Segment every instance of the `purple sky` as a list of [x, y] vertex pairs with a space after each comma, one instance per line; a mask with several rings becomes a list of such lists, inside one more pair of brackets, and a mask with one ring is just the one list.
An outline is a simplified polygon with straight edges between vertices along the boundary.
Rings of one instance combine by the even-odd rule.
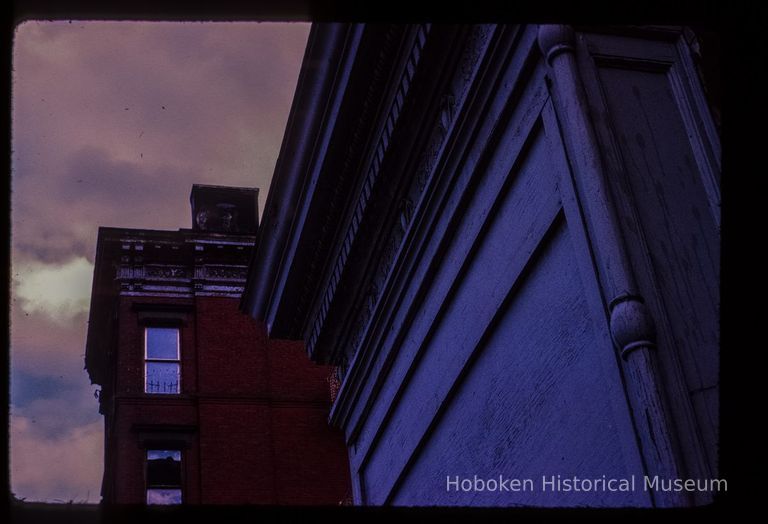
[[259, 207], [263, 207], [286, 122], [309, 29], [306, 23], [163, 23], [65, 22], [26, 22], [16, 29], [13, 54], [12, 157], [11, 461], [12, 492], [29, 500], [98, 502], [102, 468], [102, 418], [83, 364], [86, 326], [97, 229], [102, 226], [175, 230], [191, 226], [188, 198], [193, 182], [261, 188]]

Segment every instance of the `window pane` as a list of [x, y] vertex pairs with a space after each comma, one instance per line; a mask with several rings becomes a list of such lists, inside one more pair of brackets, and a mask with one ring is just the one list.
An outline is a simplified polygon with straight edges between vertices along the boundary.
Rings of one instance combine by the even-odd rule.
[[176, 488], [181, 486], [181, 455], [180, 451], [163, 451], [147, 450], [147, 488]]
[[175, 394], [179, 393], [180, 366], [178, 363], [164, 362], [146, 362], [146, 393]]
[[181, 461], [181, 451], [177, 450], [147, 450], [147, 459], [152, 460], [170, 458], [175, 461]]
[[146, 346], [147, 358], [164, 359], [174, 360], [179, 358], [178, 351], [178, 329], [174, 328], [163, 328], [151, 327], [146, 329]]
[[168, 505], [181, 504], [181, 489], [163, 489], [151, 488], [147, 490], [147, 504], [160, 505]]

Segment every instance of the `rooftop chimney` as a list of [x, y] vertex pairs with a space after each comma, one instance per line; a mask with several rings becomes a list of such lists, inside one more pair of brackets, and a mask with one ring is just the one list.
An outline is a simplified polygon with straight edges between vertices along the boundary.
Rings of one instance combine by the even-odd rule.
[[255, 235], [258, 228], [258, 188], [244, 188], [194, 184], [190, 197], [192, 214], [193, 230], [229, 234]]

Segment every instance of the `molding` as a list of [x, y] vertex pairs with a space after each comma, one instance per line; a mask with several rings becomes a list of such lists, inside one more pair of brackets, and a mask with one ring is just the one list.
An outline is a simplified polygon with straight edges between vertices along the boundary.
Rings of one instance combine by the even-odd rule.
[[649, 312], [642, 297], [636, 295], [624, 294], [613, 299], [608, 306], [610, 313], [610, 330], [613, 342], [618, 349], [623, 360], [627, 360], [631, 352], [643, 348], [656, 349], [656, 330]]
[[187, 299], [195, 297], [191, 292], [175, 292], [169, 291], [165, 292], [151, 291], [133, 291], [129, 290], [119, 292], [119, 296], [145, 297], [168, 298], [183, 298]]
[[572, 28], [581, 33], [600, 34], [658, 40], [671, 41], [676, 40], [682, 31], [682, 26], [676, 25], [576, 25]]
[[[366, 326], [361, 349], [356, 353], [331, 414], [331, 424], [344, 428], [349, 442], [354, 442], [358, 432], [382, 387], [386, 370], [403, 342], [402, 337], [415, 317], [421, 310], [416, 297], [421, 296], [431, 284], [433, 267], [438, 253], [451, 236], [438, 217], [457, 204], [450, 197], [466, 192], [468, 182], [460, 182], [461, 174], [469, 171], [480, 173], [484, 164], [492, 154], [506, 122], [518, 106], [508, 101], [514, 100], [518, 103], [531, 70], [529, 66], [536, 59], [534, 35], [518, 30], [498, 31], [489, 45], [489, 56], [477, 62], [476, 83], [466, 95], [466, 102], [459, 104], [460, 109], [446, 143], [423, 201], [416, 206], [415, 213], [398, 257], [398, 262], [385, 284], [386, 294], [381, 300], [373, 319]], [[529, 112], [516, 132], [522, 134], [535, 123], [535, 118], [529, 118], [534, 112]], [[400, 334], [390, 344], [385, 341], [395, 326]], [[498, 97], [491, 92], [499, 84], [503, 85], [504, 96]], [[365, 382], [374, 384], [365, 394], [360, 387]], [[416, 290], [411, 289], [410, 281], [419, 282]], [[543, 104], [544, 96], [532, 95]], [[434, 229], [437, 222], [443, 225]]]
[[191, 447], [194, 435], [199, 429], [193, 425], [156, 424], [143, 424], [135, 423], [131, 425], [130, 431], [137, 434], [139, 446], [144, 449], [159, 446], [172, 446], [178, 449], [187, 449]]
[[[247, 241], [238, 241], [228, 240], [188, 238], [183, 240], [185, 243], [198, 245], [226, 245], [231, 246], [254, 247], [255, 236], [248, 236], [249, 240]], [[210, 235], [215, 235], [215, 233], [207, 233]]]
[[574, 53], [574, 46], [575, 34], [572, 28], [566, 25], [541, 25], [539, 29], [538, 38], [538, 43], [547, 64], [551, 66], [554, 59], [562, 53]]
[[369, 336], [386, 292], [391, 286], [391, 276], [402, 256], [402, 252], [410, 233], [411, 225], [430, 196], [429, 188], [450, 143], [455, 137], [455, 127], [482, 60], [482, 56], [494, 32], [494, 28], [487, 26], [473, 26], [462, 46], [463, 50], [450, 81], [442, 87], [437, 95], [437, 109], [421, 153], [411, 169], [414, 173], [409, 184], [396, 202], [397, 212], [388, 229], [381, 234], [383, 250], [371, 272], [373, 276], [361, 301], [354, 319], [350, 324], [341, 353], [352, 361], [357, 354], [362, 343]]
[[177, 265], [156, 263], [143, 265], [131, 265], [127, 263], [118, 267], [116, 279], [120, 285], [120, 296], [166, 296], [221, 295], [239, 298], [243, 291], [247, 273], [247, 266], [227, 264], [205, 264], [198, 261], [198, 265]]
[[[391, 285], [392, 290], [387, 302], [388, 318], [382, 319], [366, 345], [365, 352], [359, 358], [366, 368], [349, 392], [350, 402], [358, 405], [346, 408], [352, 413], [341, 413], [340, 421], [350, 439], [355, 440], [366, 425], [374, 436], [363, 440], [375, 441], [381, 433], [390, 415], [406, 392], [416, 366], [422, 365], [435, 329], [439, 329], [446, 307], [461, 287], [463, 273], [481, 248], [484, 236], [494, 222], [494, 216], [505, 196], [514, 186], [516, 168], [524, 161], [531, 145], [541, 137], [542, 128], [538, 116], [547, 99], [543, 90], [536, 87], [543, 84], [543, 75], [526, 69], [528, 49], [515, 48], [514, 55], [523, 58], [522, 71], [511, 88], [513, 92], [523, 86], [526, 91], [521, 100], [518, 111], [502, 111], [496, 125], [484, 139], [477, 138], [470, 147], [480, 154], [474, 155], [460, 154], [462, 167], [457, 169], [446, 168], [446, 175], [432, 193], [441, 197], [431, 203], [416, 233], [427, 246], [414, 239], [407, 253], [403, 271]], [[522, 244], [519, 269], [526, 267], [562, 218], [555, 199], [550, 199], [551, 213], [538, 224], [540, 234], [531, 234]], [[475, 196], [475, 191], [484, 191], [490, 205], [472, 224], [466, 222], [465, 207]], [[414, 343], [407, 366], [399, 371], [400, 382], [395, 382], [387, 369], [403, 352], [404, 336]], [[443, 265], [436, 261], [434, 254], [443, 252], [458, 234], [463, 240], [462, 255]], [[488, 179], [487, 163], [503, 149], [509, 156], [509, 168], [495, 171], [496, 175]], [[385, 414], [371, 415], [375, 403], [390, 406]], [[422, 326], [414, 331], [414, 319], [422, 315]], [[434, 293], [426, 308], [420, 297]], [[438, 218], [446, 212], [452, 217], [446, 224]], [[360, 391], [361, 383], [375, 383], [365, 391]], [[527, 138], [516, 141], [509, 147], [510, 136]], [[513, 293], [519, 272], [510, 286], [509, 293]], [[471, 172], [471, 176], [459, 179], [461, 172]], [[394, 339], [388, 336], [390, 330], [398, 333]], [[428, 267], [418, 275], [420, 265]], [[438, 265], [442, 266], [439, 272], [434, 267]], [[476, 346], [467, 355], [475, 353]], [[496, 106], [497, 98], [490, 102]]]
[[[392, 142], [392, 135], [399, 119], [422, 55], [429, 33], [430, 25], [422, 24], [416, 30], [411, 47], [406, 55], [400, 75], [385, 118], [383, 118], [378, 137], [367, 158], [367, 167], [353, 212], [334, 262], [332, 271], [324, 289], [321, 293], [321, 299], [306, 339], [306, 349], [309, 355], [314, 355], [316, 345], [343, 274], [350, 252], [362, 222], [375, 185], [381, 171], [381, 167]], [[306, 280], [304, 296], [309, 293], [310, 280]], [[383, 49], [379, 55], [385, 56], [389, 50]]]
[[[711, 383], [699, 382], [700, 376], [697, 372], [693, 382], [684, 367], [681, 341], [674, 336], [667, 305], [659, 295], [662, 288], [648, 247], [649, 239], [640, 221], [634, 192], [624, 172], [628, 163], [610, 119], [594, 120], [595, 129], [601, 141], [607, 169], [620, 175], [611, 179], [616, 195], [627, 194], [629, 199], [617, 201], [619, 213], [632, 222], [624, 228], [628, 243], [638, 255], [632, 261], [640, 282], [647, 286], [646, 306], [659, 315], [656, 319], [657, 343], [662, 350], [656, 356], [659, 367], [663, 366], [663, 385], [670, 410], [670, 419], [676, 428], [680, 455], [685, 460], [686, 476], [694, 478], [713, 477], [717, 472], [716, 451], [706, 444], [706, 431], [717, 431], [709, 428], [706, 421], [697, 410], [692, 397], [697, 388]], [[688, 134], [694, 158], [700, 172], [712, 215], [718, 227], [720, 220], [720, 195], [719, 190], [720, 154], [719, 139], [693, 65], [685, 34], [682, 30], [678, 30], [672, 39], [646, 40], [641, 47], [633, 44], [625, 35], [583, 35], [587, 45], [578, 52], [585, 88], [590, 94], [590, 102], [593, 112], [607, 111], [606, 94], [600, 81], [599, 67], [613, 67], [662, 74], [669, 83]], [[695, 504], [708, 504], [712, 500], [700, 493], [694, 493]]]
[[312, 24], [283, 140], [265, 205], [243, 297], [240, 306], [258, 320], [266, 320], [270, 331], [269, 315], [277, 284], [283, 271], [284, 255], [298, 219], [295, 215], [309, 176], [309, 169], [317, 148], [322, 146], [323, 139], [320, 135], [323, 127], [335, 122], [341, 100], [335, 93], [345, 86], [349, 75], [348, 53], [356, 52], [363, 26], [348, 24]]
[[131, 309], [135, 311], [160, 312], [169, 312], [187, 314], [194, 311], [194, 305], [191, 303], [186, 304], [180, 303], [168, 303], [146, 302], [133, 302], [131, 305]]
[[[106, 368], [112, 343], [114, 314], [118, 296], [178, 299], [191, 299], [197, 296], [219, 296], [236, 299], [241, 297], [247, 271], [247, 263], [256, 237], [252, 235], [227, 235], [182, 229], [175, 231], [105, 227], [99, 227], [97, 239], [85, 356], [86, 368], [92, 383], [104, 386], [110, 379]], [[232, 268], [229, 274], [220, 268]]]
[[[175, 395], [164, 395], [140, 393], [117, 395], [113, 397], [115, 404], [130, 405], [139, 405], [150, 406], [154, 409], [161, 410], [165, 408], [175, 408], [179, 406], [193, 407], [203, 404], [248, 404], [279, 407], [312, 407], [328, 411], [331, 405], [329, 400], [323, 400], [292, 398], [274, 398], [267, 396], [197, 393], [187, 393]], [[145, 426], [155, 426], [150, 423]]]
[[[665, 403], [652, 348], [655, 348], [653, 322], [643, 305], [619, 224], [608, 178], [611, 174], [604, 167], [575, 53], [577, 38], [571, 27], [557, 25], [540, 25], [538, 43], [549, 67], [555, 111], [563, 131], [566, 152], [572, 167], [575, 188], [583, 209], [590, 243], [595, 253], [596, 267], [604, 298], [612, 306], [606, 314], [611, 314], [610, 330], [622, 360], [622, 369], [628, 398], [648, 474], [668, 478], [681, 478], [681, 459], [674, 450], [676, 441]], [[691, 500], [687, 493], [653, 492], [654, 504], [658, 506], [688, 506]]]
[[144, 432], [159, 431], [178, 433], [193, 433], [197, 431], [197, 427], [194, 425], [187, 425], [167, 424], [161, 423], [157, 424], [135, 423], [131, 425], [130, 430], [134, 432]]

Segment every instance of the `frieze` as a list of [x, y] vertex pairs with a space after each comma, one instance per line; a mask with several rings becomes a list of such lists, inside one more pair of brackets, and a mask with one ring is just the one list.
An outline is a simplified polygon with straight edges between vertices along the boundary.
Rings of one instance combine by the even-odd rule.
[[241, 266], [223, 266], [219, 267], [211, 266], [205, 266], [205, 278], [211, 279], [232, 280], [245, 280], [247, 276], [247, 267]]
[[[363, 102], [358, 123], [349, 141], [339, 180], [335, 185], [326, 216], [326, 220], [322, 227], [315, 251], [316, 256], [312, 258], [292, 322], [301, 317], [301, 313], [309, 300], [314, 284], [312, 278], [321, 263], [318, 254], [323, 252], [328, 241], [329, 219], [340, 204], [340, 194], [339, 189], [354, 168], [352, 160], [362, 145], [361, 135], [364, 131], [360, 123], [366, 121], [376, 106], [371, 103], [372, 93], [383, 81], [384, 65], [393, 45], [393, 34], [397, 31], [391, 27], [386, 36], [386, 40], [380, 51], [369, 82], [369, 91]], [[370, 189], [380, 167], [380, 163], [388, 146], [393, 125], [399, 112], [393, 114], [393, 107], [391, 107], [383, 130], [379, 137], [372, 162], [364, 182], [363, 197], [358, 203], [353, 216], [351, 226], [347, 233], [344, 244], [357, 233], [364, 208], [370, 195]], [[324, 321], [330, 301], [336, 291], [335, 284], [330, 284], [319, 313]], [[340, 267], [338, 262], [331, 275], [338, 276], [347, 256], [343, 254], [343, 261]], [[317, 328], [308, 342], [308, 348], [315, 347]], [[313, 325], [319, 329], [323, 322], [317, 322]]]
[[176, 283], [183, 282], [189, 282], [193, 279], [198, 282], [211, 281], [244, 282], [247, 276], [247, 266], [195, 266], [194, 268], [186, 266], [144, 265], [121, 265], [117, 267], [116, 278], [125, 283], [129, 282], [133, 285], [138, 285], [142, 280], [157, 282], [168, 281]]
[[[403, 199], [399, 203], [400, 215], [391, 228], [385, 249], [365, 297], [360, 312], [354, 322], [348, 344], [343, 350], [343, 354], [347, 355], [350, 362], [358, 349], [379, 301], [380, 293], [384, 288], [414, 214], [414, 209], [420, 206], [423, 195], [435, 171], [450, 131], [456, 119], [458, 104], [464, 100], [471, 84], [480, 59], [491, 37], [494, 26], [474, 26], [467, 40], [467, 44], [458, 67], [458, 76], [447, 90], [441, 95], [437, 118], [426, 146], [417, 166], [414, 181]], [[346, 366], [342, 365], [339, 370], [343, 374], [347, 372]]]
[[160, 278], [189, 278], [189, 272], [187, 268], [180, 266], [145, 266], [144, 268], [145, 278], [155, 279]]
[[368, 167], [360, 194], [354, 210], [353, 216], [343, 241], [341, 250], [336, 260], [329, 285], [315, 319], [310, 337], [307, 343], [307, 350], [311, 353], [314, 349], [321, 328], [325, 320], [329, 305], [335, 295], [336, 287], [346, 262], [350, 247], [359, 229], [360, 223], [371, 195], [371, 191], [378, 177], [383, 159], [390, 143], [392, 133], [400, 116], [402, 108], [422, 53], [430, 28], [429, 24], [423, 24], [419, 27], [407, 60], [383, 127]]

